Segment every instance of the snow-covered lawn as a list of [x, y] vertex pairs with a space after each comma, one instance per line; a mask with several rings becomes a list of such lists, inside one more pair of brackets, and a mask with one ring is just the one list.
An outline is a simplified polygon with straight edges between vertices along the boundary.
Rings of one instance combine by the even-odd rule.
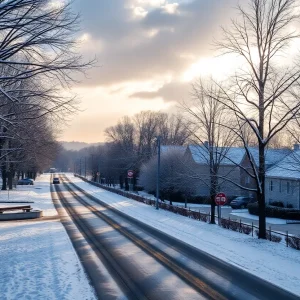
[[[245, 218], [253, 220], [259, 220], [259, 217], [254, 215], [249, 214], [248, 210], [243, 211], [245, 212], [238, 212], [234, 211], [230, 213], [230, 215], [239, 216], [237, 217]], [[266, 222], [269, 224], [286, 224], [286, 220], [275, 218], [266, 218]]]
[[70, 174], [67, 175], [72, 181], [95, 197], [109, 204], [119, 210], [131, 216], [189, 244], [213, 255], [223, 260], [277, 285], [294, 293], [300, 296], [300, 252], [280, 244], [258, 239], [250, 236], [221, 228], [216, 225], [212, 225], [191, 219], [162, 210], [155, 210], [155, 208], [109, 192], [86, 183]]
[[[96, 299], [94, 295], [85, 273], [63, 226], [58, 219], [53, 221], [13, 221], [0, 223], [0, 259], [1, 263], [0, 284], [0, 299], [72, 299], [76, 300], [87, 299]], [[14, 201], [35, 201], [29, 204], [35, 209], [42, 209], [44, 212], [44, 216], [55, 216], [57, 213], [52, 203], [50, 191], [50, 181], [49, 175], [43, 175], [38, 177], [33, 186], [18, 186], [17, 189], [10, 192], [10, 199]], [[0, 199], [7, 202], [7, 191], [0, 193]], [[9, 204], [0, 203], [1, 207]], [[13, 205], [19, 205], [15, 203]]]

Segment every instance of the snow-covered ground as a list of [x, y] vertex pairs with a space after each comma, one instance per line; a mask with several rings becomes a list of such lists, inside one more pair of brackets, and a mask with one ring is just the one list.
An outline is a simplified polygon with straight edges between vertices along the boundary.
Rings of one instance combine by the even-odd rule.
[[[14, 300], [15, 299], [72, 299], [77, 300], [84, 299], [96, 299], [89, 283], [86, 275], [63, 226], [58, 219], [50, 221], [13, 221], [0, 223], [0, 259], [1, 263], [0, 282], [0, 299]], [[50, 192], [50, 179], [49, 175], [43, 175], [38, 177], [33, 186], [18, 186], [16, 190], [11, 191], [9, 197], [10, 201], [34, 201], [30, 205], [35, 209], [42, 209], [44, 212], [44, 216], [57, 216], [57, 213], [53, 205]], [[0, 201], [8, 201], [8, 193], [0, 191]], [[0, 207], [9, 205], [0, 203]], [[12, 205], [19, 205], [16, 202]]]
[[[1, 264], [0, 283], [1, 299], [95, 299], [94, 295], [79, 260], [63, 227], [57, 219], [50, 221], [17, 221], [0, 223], [0, 256]], [[219, 227], [190, 219], [162, 210], [156, 210], [152, 207], [123, 197], [98, 188], [76, 178], [71, 174], [67, 174], [71, 180], [94, 196], [111, 205], [117, 209], [133, 217], [215, 256], [223, 260], [258, 276], [298, 295], [300, 294], [300, 256], [298, 251], [286, 247], [282, 244], [273, 243], [235, 232], [223, 229]], [[10, 193], [10, 199], [17, 201], [35, 201], [31, 204], [34, 209], [42, 209], [45, 216], [53, 216], [57, 215], [52, 203], [49, 184], [49, 175], [42, 175], [36, 181], [34, 186], [22, 186]], [[0, 193], [0, 200], [6, 200], [7, 193]]]
[[141, 221], [206, 252], [262, 278], [294, 293], [300, 296], [300, 252], [293, 249], [288, 248], [283, 245], [263, 240], [221, 228], [216, 225], [212, 225], [194, 220], [162, 210], [155, 210], [155, 208], [123, 197], [98, 188], [77, 178], [70, 174], [67, 175], [72, 181], [95, 197], [109, 204], [119, 210]]
[[[235, 211], [230, 213], [230, 215], [238, 216], [238, 217], [250, 219], [259, 221], [259, 217], [254, 215], [249, 214], [248, 210], [243, 211], [245, 212], [237, 212]], [[286, 224], [286, 220], [282, 219], [274, 218], [266, 218], [266, 222], [269, 224]]]

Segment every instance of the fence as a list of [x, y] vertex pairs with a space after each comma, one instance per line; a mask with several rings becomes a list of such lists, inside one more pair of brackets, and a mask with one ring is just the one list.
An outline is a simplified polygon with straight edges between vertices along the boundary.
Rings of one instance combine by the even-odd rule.
[[[258, 231], [259, 227], [253, 224], [249, 224], [239, 221], [231, 219], [219, 218], [216, 214], [215, 217], [218, 225], [222, 227], [233, 231], [242, 233], [258, 237]], [[210, 223], [211, 219], [210, 213], [205, 213], [200, 211], [196, 211], [182, 207], [168, 204], [163, 202], [158, 203], [159, 208], [196, 220], [202, 221], [203, 222]], [[285, 233], [274, 231], [270, 227], [266, 231], [267, 240], [274, 242], [281, 243], [285, 243], [286, 247], [290, 247], [300, 251], [300, 237], [288, 234], [288, 231]], [[93, 185], [109, 191], [134, 200], [140, 202], [144, 203], [151, 206], [156, 206], [156, 201], [154, 200], [145, 198], [145, 197], [108, 186], [91, 181], [88, 180], [84, 177], [74, 174], [76, 176], [89, 183]]]

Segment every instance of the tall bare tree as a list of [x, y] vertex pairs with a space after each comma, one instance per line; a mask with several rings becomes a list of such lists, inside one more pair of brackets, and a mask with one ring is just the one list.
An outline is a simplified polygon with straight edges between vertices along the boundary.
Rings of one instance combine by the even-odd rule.
[[[0, 1], [0, 100], [1, 104], [0, 119], [0, 152], [3, 146], [9, 147], [14, 144], [16, 139], [29, 139], [28, 134], [25, 138], [23, 128], [28, 127], [31, 120], [36, 120], [39, 124], [43, 124], [45, 116], [62, 120], [76, 109], [74, 98], [62, 97], [60, 89], [69, 86], [74, 80], [76, 72], [82, 72], [92, 64], [83, 62], [76, 48], [76, 36], [79, 26], [78, 15], [72, 12], [70, 1], [57, 4], [49, 0], [11, 0], [9, 1]], [[0, 155], [3, 158], [11, 152], [6, 148]], [[32, 136], [32, 142], [36, 142]]]
[[[252, 166], [253, 171], [250, 175], [255, 179], [257, 188], [257, 196], [259, 204], [259, 238], [266, 239], [265, 200], [265, 151], [271, 140], [293, 120], [298, 117], [300, 107], [299, 92], [300, 67], [298, 58], [292, 55], [293, 42], [299, 38], [299, 32], [298, 28], [299, 14], [298, 0], [248, 0], [248, 5], [237, 6], [238, 18], [231, 21], [231, 26], [227, 29], [223, 28], [223, 38], [215, 43], [218, 49], [224, 54], [232, 54], [241, 59], [241, 68], [237, 70], [228, 89], [223, 89], [223, 96], [217, 100], [228, 108], [236, 116], [237, 126], [231, 129], [241, 138]], [[247, 144], [243, 131], [244, 126], [250, 127], [255, 136], [259, 150], [259, 164], [257, 170]]]
[[[226, 159], [226, 155], [229, 149], [235, 143], [235, 138], [231, 130], [227, 126], [232, 123], [232, 119], [225, 106], [218, 99], [222, 96], [222, 91], [218, 85], [214, 84], [213, 80], [204, 80], [200, 79], [192, 84], [191, 101], [182, 104], [181, 106], [189, 123], [191, 124], [189, 141], [194, 145], [197, 145], [198, 150], [196, 155], [200, 156], [209, 168], [209, 178], [206, 178], [205, 173], [201, 174], [194, 174], [193, 170], [190, 171], [194, 178], [196, 175], [201, 181], [207, 185], [210, 191], [211, 211], [211, 223], [215, 225], [215, 203], [214, 199], [217, 192], [219, 192], [219, 187], [224, 178], [224, 174], [219, 174], [219, 170], [223, 160]], [[226, 128], [222, 125], [227, 124]]]

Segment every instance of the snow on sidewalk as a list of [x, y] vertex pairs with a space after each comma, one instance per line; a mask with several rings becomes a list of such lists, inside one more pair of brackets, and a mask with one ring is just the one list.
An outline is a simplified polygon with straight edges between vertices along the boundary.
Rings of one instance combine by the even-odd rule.
[[136, 219], [156, 228], [193, 246], [225, 261], [249, 272], [259, 277], [294, 293], [300, 296], [300, 252], [293, 249], [285, 247], [284, 245], [262, 240], [243, 234], [221, 228], [216, 225], [212, 225], [191, 219], [162, 210], [156, 210], [152, 207], [107, 191], [94, 186], [81, 180], [71, 174], [66, 175], [77, 185], [88, 192], [93, 196]]
[[[96, 299], [91, 286], [74, 249], [62, 224], [58, 221], [13, 221], [0, 223], [0, 258], [1, 264], [0, 283], [1, 299], [71, 299], [75, 300], [88, 299]], [[10, 196], [10, 200], [21, 201], [35, 201], [29, 204], [35, 209], [42, 209], [44, 212], [44, 216], [55, 216], [57, 213], [53, 205], [50, 192], [50, 179], [49, 175], [43, 175], [38, 177], [33, 186], [18, 186], [16, 190], [11, 191]], [[6, 194], [2, 193], [1, 198], [6, 200]], [[5, 206], [1, 202], [0, 206]]]

